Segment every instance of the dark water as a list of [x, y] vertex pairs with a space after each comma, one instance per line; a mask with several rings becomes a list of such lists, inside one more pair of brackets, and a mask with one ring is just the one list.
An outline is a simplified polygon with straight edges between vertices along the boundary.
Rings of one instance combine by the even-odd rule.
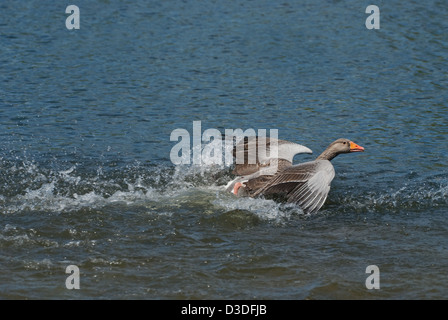
[[[362, 1], [96, 1], [74, 1], [81, 11], [80, 30], [66, 30], [66, 5], [49, 1], [3, 1], [0, 6], [0, 298], [161, 299], [440, 299], [448, 297], [448, 170], [447, 161], [448, 91], [448, 4], [444, 1], [376, 1], [382, 13], [380, 30], [367, 30], [365, 9], [371, 2]], [[327, 203], [319, 213], [306, 217], [298, 207], [261, 199], [236, 199], [222, 189], [231, 176], [229, 167], [195, 166], [176, 167], [170, 162], [171, 132], [180, 127], [192, 133], [193, 121], [201, 121], [202, 129], [279, 129], [279, 137], [306, 145], [316, 154], [296, 156], [296, 162], [311, 160], [336, 138], [346, 137], [367, 148], [364, 154], [342, 155], [334, 160], [336, 175]], [[80, 270], [80, 290], [68, 290], [65, 285], [67, 265], [77, 265]], [[366, 266], [377, 265], [380, 270], [380, 290], [366, 289]]]

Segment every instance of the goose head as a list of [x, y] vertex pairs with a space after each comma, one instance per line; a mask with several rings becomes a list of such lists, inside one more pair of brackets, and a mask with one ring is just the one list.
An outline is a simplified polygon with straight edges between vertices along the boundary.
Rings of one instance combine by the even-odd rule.
[[325, 160], [331, 160], [339, 154], [357, 152], [363, 152], [365, 149], [361, 146], [348, 139], [342, 138], [340, 138], [335, 141], [328, 146], [327, 149], [316, 159]]

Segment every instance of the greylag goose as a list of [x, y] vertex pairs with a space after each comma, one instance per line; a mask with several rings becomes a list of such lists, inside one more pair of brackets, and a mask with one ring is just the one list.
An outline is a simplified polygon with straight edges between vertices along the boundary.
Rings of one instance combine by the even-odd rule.
[[[292, 165], [292, 159], [296, 153], [310, 153], [311, 150], [301, 145], [286, 142], [278, 143], [279, 148], [278, 159], [268, 159], [267, 164], [259, 161], [267, 159], [257, 159], [256, 165], [237, 164], [233, 173], [241, 175], [228, 184], [228, 190], [238, 196], [245, 196], [256, 197], [262, 195], [285, 195], [287, 202], [298, 204], [305, 213], [315, 213], [322, 207], [329, 193], [331, 183], [335, 175], [335, 171], [333, 166], [330, 161], [338, 155], [343, 153], [362, 152], [364, 148], [349, 140], [341, 138], [332, 143], [313, 161], [303, 163], [296, 165]], [[275, 174], [272, 170], [266, 170], [273, 164], [277, 164]], [[289, 146], [280, 152], [282, 144]], [[251, 168], [252, 170], [244, 171], [245, 168]], [[234, 147], [234, 156], [237, 154]]]

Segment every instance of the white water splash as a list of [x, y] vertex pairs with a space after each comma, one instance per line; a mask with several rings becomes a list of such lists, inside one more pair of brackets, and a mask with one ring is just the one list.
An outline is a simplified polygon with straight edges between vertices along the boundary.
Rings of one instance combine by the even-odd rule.
[[[241, 210], [250, 212], [265, 220], [287, 219], [292, 215], [300, 215], [304, 213], [294, 204], [278, 203], [272, 200], [245, 198], [237, 198], [225, 191], [224, 185], [233, 178], [228, 167], [217, 165], [204, 166], [150, 167], [127, 167], [120, 171], [105, 171], [100, 168], [90, 175], [81, 172], [78, 165], [59, 170], [40, 169], [34, 162], [19, 165], [15, 164], [4, 169], [3, 183], [9, 193], [0, 194], [0, 213], [7, 214], [34, 211], [54, 212], [58, 213], [76, 211], [84, 208], [97, 209], [112, 205], [139, 206], [157, 214], [173, 215], [181, 206], [194, 207], [206, 212]], [[361, 194], [353, 193], [341, 195], [331, 195], [329, 206], [336, 205], [338, 209], [353, 211], [366, 211], [397, 210], [404, 208], [414, 208], [447, 206], [448, 183], [443, 176], [436, 179], [428, 179], [420, 183], [412, 181], [394, 190], [368, 192]]]
[[421, 184], [407, 184], [397, 190], [392, 190], [379, 193], [377, 192], [371, 192], [360, 196], [358, 195], [349, 195], [338, 201], [341, 203], [344, 208], [365, 211], [379, 211], [384, 210], [391, 211], [400, 210], [404, 208], [411, 209], [419, 209], [427, 207], [431, 207], [446, 206], [448, 203], [448, 185], [445, 181], [438, 184], [433, 183], [430, 185], [425, 183]]
[[258, 198], [253, 198], [247, 197], [237, 198], [230, 194], [218, 195], [216, 200], [211, 203], [216, 206], [225, 209], [226, 211], [239, 210], [249, 211], [263, 220], [282, 221], [289, 219], [293, 215], [304, 215], [303, 211], [295, 204], [279, 203], [273, 200], [269, 200]]

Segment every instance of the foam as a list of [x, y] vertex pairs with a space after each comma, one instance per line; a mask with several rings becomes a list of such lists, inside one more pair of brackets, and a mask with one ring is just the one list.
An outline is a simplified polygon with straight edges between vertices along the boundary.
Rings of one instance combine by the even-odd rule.
[[376, 211], [395, 211], [403, 209], [422, 209], [431, 207], [448, 206], [448, 185], [445, 181], [437, 184], [419, 183], [415, 182], [409, 183], [402, 187], [379, 192], [370, 192], [360, 195], [353, 194], [344, 196], [343, 198], [338, 200], [345, 209], [350, 209], [373, 212]]
[[295, 204], [278, 203], [273, 200], [268, 200], [260, 198], [253, 198], [247, 197], [237, 198], [230, 194], [223, 195], [219, 194], [216, 200], [212, 202], [214, 205], [227, 211], [238, 210], [244, 210], [252, 213], [264, 220], [270, 220], [278, 222], [289, 219], [293, 215], [304, 215], [303, 211]]
[[[221, 210], [244, 210], [252, 212], [262, 219], [271, 220], [287, 219], [294, 214], [299, 215], [304, 213], [295, 205], [280, 203], [270, 200], [246, 198], [237, 198], [225, 191], [224, 185], [233, 178], [228, 167], [224, 165], [197, 166], [193, 165], [173, 166], [155, 166], [145, 167], [138, 164], [113, 171], [107, 171], [100, 166], [92, 171], [86, 171], [78, 164], [55, 170], [39, 167], [34, 161], [6, 165], [2, 162], [3, 168], [2, 178], [5, 193], [0, 195], [0, 209], [3, 214], [10, 214], [33, 211], [56, 212], [69, 212], [86, 208], [98, 209], [110, 205], [139, 206], [156, 209], [150, 211], [169, 216], [175, 212], [180, 204], [207, 206], [206, 211]], [[356, 191], [340, 194], [337, 189], [330, 192], [329, 201], [330, 205], [336, 203], [338, 207], [344, 210], [357, 211], [398, 210], [402, 208], [421, 208], [448, 205], [448, 181], [444, 175], [417, 181], [409, 181], [403, 185], [387, 190], [379, 189], [369, 192]]]

